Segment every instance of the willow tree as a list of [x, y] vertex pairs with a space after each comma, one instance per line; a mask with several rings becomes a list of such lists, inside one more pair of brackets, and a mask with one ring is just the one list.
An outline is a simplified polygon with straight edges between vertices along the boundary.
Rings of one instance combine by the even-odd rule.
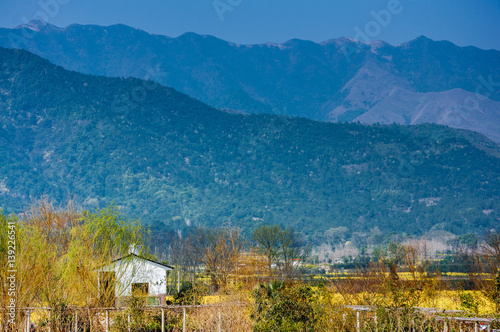
[[[138, 220], [127, 220], [113, 205], [93, 212], [86, 211], [82, 213], [80, 224], [71, 230], [71, 244], [62, 259], [66, 265], [62, 276], [66, 284], [70, 289], [74, 289], [73, 300], [80, 304], [89, 306], [104, 305], [98, 301], [100, 297], [108, 298], [113, 296], [102, 292], [115, 292], [114, 288], [103, 289], [99, 287], [99, 268], [109, 264], [117, 258], [127, 255], [130, 245], [143, 246], [145, 232]], [[127, 265], [123, 265], [117, 275], [119, 279], [127, 269]]]
[[79, 215], [71, 204], [64, 209], [57, 210], [45, 200], [36, 204], [23, 218], [19, 224], [18, 233], [19, 249], [18, 253], [19, 293], [19, 302], [25, 306], [46, 305], [56, 300], [69, 301], [71, 297], [70, 292], [65, 286], [65, 282], [61, 277], [65, 267], [62, 259], [71, 245], [71, 230], [78, 225]]
[[[99, 293], [98, 268], [126, 254], [130, 244], [142, 245], [145, 234], [138, 220], [128, 220], [113, 206], [93, 211], [79, 211], [70, 204], [65, 209], [57, 209], [47, 202], [43, 201], [38, 203], [16, 223], [16, 295], [18, 307], [46, 306], [55, 303], [64, 303], [80, 306], [98, 306]], [[5, 232], [2, 231], [1, 240], [2, 259], [5, 260], [6, 246]], [[17, 219], [0, 214], [0, 226], [5, 228], [9, 220]], [[4, 289], [2, 292], [2, 302], [4, 299]], [[3, 268], [1, 274], [7, 271]]]

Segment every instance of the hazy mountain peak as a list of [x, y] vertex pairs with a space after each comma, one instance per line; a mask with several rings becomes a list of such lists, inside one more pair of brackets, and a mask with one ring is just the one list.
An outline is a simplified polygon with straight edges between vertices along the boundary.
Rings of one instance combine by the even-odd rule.
[[373, 52], [381, 48], [390, 47], [392, 47], [392, 45], [384, 41], [378, 40], [376, 41], [374, 41], [369, 44], [372, 51]]
[[336, 45], [337, 47], [341, 47], [341, 48], [346, 46], [349, 45], [356, 47], [356, 46], [360, 47], [364, 47], [369, 44], [364, 43], [366, 42], [361, 41], [348, 37], [341, 37], [337, 38], [330, 39], [326, 40], [317, 44], [324, 45]]
[[417, 37], [413, 40], [409, 42], [431, 42], [435, 41], [429, 38], [424, 35], [421, 35]]
[[61, 28], [46, 22], [42, 20], [35, 19], [28, 22], [29, 23], [19, 25], [14, 28], [15, 29], [21, 29], [26, 28], [35, 31], [39, 32], [60, 31], [64, 30], [64, 28]]
[[314, 42], [297, 38], [292, 38], [282, 43], [282, 45], [293, 46], [302, 44], [307, 43], [314, 43]]
[[177, 38], [182, 39], [189, 39], [193, 38], [194, 39], [198, 39], [203, 38], [203, 35], [201, 35], [197, 33], [187, 31], [189, 32], [186, 32], [177, 37]]
[[[136, 28], [123, 24], [112, 24], [114, 25], [110, 25], [109, 28], [113, 28], [119, 30], [131, 30], [136, 31], [142, 33], [148, 34], [148, 35], [152, 36], [154, 35], [144, 30]], [[166, 35], [165, 37], [167, 37]]]
[[185, 32], [174, 39], [186, 40], [203, 41], [201, 40], [208, 41], [221, 42], [229, 44], [234, 44], [229, 42], [211, 35], [200, 34], [193, 32]]
[[423, 35], [420, 35], [414, 39], [400, 44], [400, 45], [397, 46], [400, 48], [407, 48], [416, 45], [426, 45], [431, 43], [435, 41]]

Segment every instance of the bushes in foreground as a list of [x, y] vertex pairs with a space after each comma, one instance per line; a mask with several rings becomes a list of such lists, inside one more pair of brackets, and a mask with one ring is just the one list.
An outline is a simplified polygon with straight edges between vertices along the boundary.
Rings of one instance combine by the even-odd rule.
[[268, 284], [261, 284], [254, 290], [253, 295], [255, 303], [255, 309], [253, 317], [255, 322], [254, 331], [314, 331], [317, 321], [317, 311], [314, 304], [315, 300], [315, 295], [310, 286], [302, 284], [295, 285], [292, 287], [282, 282], [272, 282]]

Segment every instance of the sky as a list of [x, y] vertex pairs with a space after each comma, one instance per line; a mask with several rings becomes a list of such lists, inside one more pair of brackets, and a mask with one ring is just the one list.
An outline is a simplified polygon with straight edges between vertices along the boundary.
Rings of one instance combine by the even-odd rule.
[[382, 40], [397, 45], [423, 35], [435, 40], [448, 40], [460, 46], [475, 46], [485, 49], [500, 49], [500, 0], [0, 0], [0, 27], [14, 27], [33, 19], [41, 19], [62, 28], [73, 23], [101, 25], [124, 24], [152, 33], [175, 37], [187, 32], [212, 35], [235, 43], [246, 44], [270, 42], [282, 42], [295, 38], [310, 40], [318, 42], [340, 37], [348, 37], [366, 41]]

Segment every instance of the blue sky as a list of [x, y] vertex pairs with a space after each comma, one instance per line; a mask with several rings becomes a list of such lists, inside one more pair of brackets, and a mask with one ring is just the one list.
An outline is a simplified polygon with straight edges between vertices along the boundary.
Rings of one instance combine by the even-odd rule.
[[0, 0], [0, 27], [13, 27], [33, 18], [42, 18], [55, 25], [63, 27], [73, 23], [107, 25], [122, 23], [150, 32], [174, 37], [188, 31], [216, 36], [223, 39], [239, 43], [281, 42], [294, 38], [321, 41], [344, 36], [368, 40], [383, 40], [396, 45], [422, 35], [437, 40], [449, 40], [461, 46], [473, 45], [485, 49], [500, 49], [500, 0], [494, 0]]

